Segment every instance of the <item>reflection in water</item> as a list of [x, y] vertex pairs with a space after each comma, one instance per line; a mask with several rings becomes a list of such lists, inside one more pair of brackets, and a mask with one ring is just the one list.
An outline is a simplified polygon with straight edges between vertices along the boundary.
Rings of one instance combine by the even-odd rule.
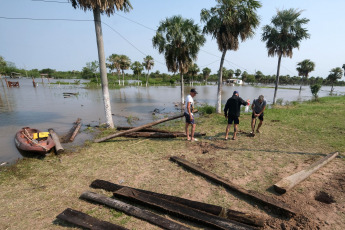
[[[53, 128], [60, 136], [68, 131], [79, 116], [82, 120], [83, 125], [98, 125], [105, 122], [103, 98], [101, 89], [84, 89], [82, 85], [70, 85], [40, 84], [34, 89], [31, 79], [20, 79], [20, 88], [8, 89], [3, 85], [0, 92], [0, 163], [4, 161], [10, 162], [21, 156], [15, 147], [13, 138], [16, 132], [25, 125], [45, 131], [49, 128]], [[114, 123], [117, 126], [128, 126], [127, 120], [128, 116], [140, 118], [133, 125], [137, 126], [150, 122], [158, 116], [170, 115], [179, 112], [174, 105], [180, 103], [180, 86], [144, 87], [135, 86], [118, 89], [109, 90]], [[269, 105], [273, 98], [274, 88], [264, 88], [249, 86], [233, 86], [223, 85], [222, 102], [224, 104], [228, 98], [232, 96], [233, 91], [237, 90], [242, 98], [252, 100], [263, 94]], [[214, 106], [216, 103], [217, 85], [198, 86], [194, 85], [199, 93], [195, 98], [196, 106], [206, 103]], [[279, 89], [277, 98], [282, 98], [286, 101], [299, 100], [307, 100], [313, 97], [308, 87], [304, 87], [299, 94], [299, 90], [283, 89]], [[330, 87], [323, 87], [318, 96], [327, 96], [330, 91]], [[335, 87], [338, 95], [345, 92], [345, 87]], [[64, 98], [63, 93], [78, 93], [78, 95]], [[153, 117], [152, 113], [156, 108], [160, 111], [164, 111], [164, 114], [157, 114]], [[191, 87], [185, 86], [185, 95], [188, 95]], [[299, 85], [291, 88], [299, 89]]]

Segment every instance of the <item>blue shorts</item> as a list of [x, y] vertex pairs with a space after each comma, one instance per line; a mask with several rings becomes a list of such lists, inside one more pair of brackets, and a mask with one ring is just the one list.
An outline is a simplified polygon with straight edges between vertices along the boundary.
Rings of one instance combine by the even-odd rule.
[[190, 115], [188, 113], [184, 112], [184, 116], [185, 116], [186, 123], [190, 124], [194, 124], [195, 120], [193, 115], [192, 114], [192, 119], [190, 119]]

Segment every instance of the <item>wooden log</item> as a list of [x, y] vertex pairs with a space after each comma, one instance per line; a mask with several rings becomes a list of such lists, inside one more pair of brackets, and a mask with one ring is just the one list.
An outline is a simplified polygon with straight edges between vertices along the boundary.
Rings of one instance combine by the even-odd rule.
[[132, 205], [128, 204], [118, 200], [107, 197], [106, 196], [91, 192], [84, 192], [81, 196], [80, 198], [94, 202], [102, 204], [120, 211], [132, 216], [136, 217], [163, 228], [165, 229], [169, 229], [174, 230], [172, 229], [186, 230], [191, 229], [180, 224], [175, 222], [153, 213], [146, 210], [141, 209]]
[[82, 212], [68, 208], [65, 210], [57, 216], [58, 219], [71, 223], [83, 228], [94, 230], [126, 230], [128, 229], [123, 227], [104, 221], [102, 221], [96, 218], [90, 216]]
[[137, 201], [146, 205], [163, 210], [169, 213], [189, 219], [189, 220], [196, 221], [196, 223], [202, 223], [217, 229], [242, 229], [240, 230], [248, 229], [252, 229], [252, 227], [247, 225], [242, 224], [231, 220], [226, 219], [193, 209], [183, 205], [153, 196], [125, 187], [116, 191], [113, 196], [129, 199], [133, 201]]
[[[97, 139], [93, 142], [98, 143], [117, 137], [122, 136], [129, 133], [138, 131], [142, 129], [150, 127], [161, 123], [179, 118], [183, 117], [185, 115], [181, 114], [175, 116], [161, 119], [157, 121], [152, 122], [141, 126], [136, 127], [132, 129], [126, 130], [112, 134], [108, 136], [98, 139]], [[194, 114], [196, 112], [195, 110]]]
[[279, 214], [282, 214], [290, 216], [296, 215], [297, 211], [294, 210], [285, 203], [281, 201], [277, 200], [272, 197], [265, 195], [255, 191], [245, 189], [229, 181], [203, 169], [200, 167], [192, 163], [178, 157], [171, 157], [170, 160], [177, 163], [182, 166], [218, 184], [219, 184], [228, 189], [236, 192], [244, 196], [264, 205], [268, 207], [273, 211]]
[[73, 142], [81, 127], [81, 123], [79, 123], [75, 129], [70, 139], [70, 142]]
[[[210, 204], [200, 202], [169, 195], [157, 193], [145, 190], [128, 187], [129, 188], [150, 195], [157, 197], [177, 203], [202, 211], [218, 216], [229, 219], [239, 222], [259, 227], [264, 227], [265, 219], [256, 215], [250, 214], [245, 213], [233, 210]], [[96, 180], [91, 183], [91, 187], [103, 189], [107, 191], [114, 192], [118, 190], [128, 186], [123, 186], [106, 181], [102, 180]]]
[[74, 123], [73, 127], [60, 139], [62, 139], [62, 143], [65, 143], [70, 142], [72, 136], [77, 128], [81, 122], [81, 118], [78, 118]]
[[55, 149], [57, 154], [59, 154], [63, 152], [64, 150], [64, 149], [61, 144], [58, 136], [52, 128], [48, 129], [48, 130], [52, 138], [55, 143]]
[[[139, 132], [152, 132], [167, 133], [173, 133], [170, 131], [160, 129], [156, 129], [148, 127], [149, 128], [145, 128], [138, 131]], [[132, 129], [137, 127], [121, 126], [117, 126], [116, 129], [119, 130], [127, 130]]]
[[307, 178], [316, 171], [336, 157], [339, 153], [338, 152], [334, 152], [329, 154], [325, 157], [319, 160], [311, 165], [307, 168], [294, 174], [284, 178], [275, 184], [274, 183], [274, 188], [277, 193], [283, 194], [285, 193]]
[[126, 137], [131, 137], [136, 138], [140, 137], [153, 138], [176, 138], [177, 136], [176, 134], [172, 133], [167, 133], [149, 132], [133, 132], [123, 135]]

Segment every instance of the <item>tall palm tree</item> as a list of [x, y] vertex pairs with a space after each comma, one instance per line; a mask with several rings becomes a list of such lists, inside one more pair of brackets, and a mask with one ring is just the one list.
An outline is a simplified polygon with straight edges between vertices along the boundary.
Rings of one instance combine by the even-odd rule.
[[147, 71], [146, 82], [146, 88], [148, 85], [149, 71], [151, 70], [154, 65], [154, 60], [152, 56], [148, 55], [144, 58], [144, 62], [143, 64], [145, 68], [148, 72]]
[[103, 39], [101, 23], [101, 14], [105, 13], [109, 16], [115, 13], [116, 10], [119, 11], [129, 12], [132, 8], [131, 4], [129, 0], [104, 0], [100, 1], [90, 0], [69, 0], [75, 9], [78, 7], [84, 11], [91, 10], [93, 11], [95, 26], [96, 35], [97, 43], [100, 68], [102, 87], [103, 97], [106, 119], [107, 126], [114, 129], [114, 125], [112, 117], [108, 85], [106, 66], [105, 59]]
[[299, 66], [295, 69], [298, 71], [299, 76], [302, 76], [301, 81], [300, 92], [301, 92], [303, 81], [304, 78], [308, 78], [310, 72], [314, 71], [315, 65], [316, 64], [308, 59], [306, 59], [296, 65]]
[[242, 71], [240, 69], [236, 69], [235, 74], [236, 78], [239, 78], [240, 74], [241, 76]]
[[344, 70], [344, 77], [345, 75], [345, 64], [343, 64], [342, 67]]
[[216, 0], [218, 4], [209, 10], [203, 9], [201, 12], [201, 21], [207, 23], [204, 27], [203, 32], [211, 35], [217, 40], [218, 48], [222, 53], [218, 75], [217, 103], [216, 108], [216, 113], [221, 113], [221, 107], [222, 77], [222, 69], [226, 53], [229, 49], [234, 51], [238, 50], [239, 44], [239, 40], [244, 41], [254, 35], [255, 28], [259, 25], [259, 17], [256, 12], [257, 9], [261, 7], [260, 2], [255, 0]]
[[193, 87], [193, 80], [196, 75], [197, 77], [197, 75], [200, 70], [197, 64], [195, 63], [193, 63], [189, 68], [188, 72], [192, 78], [191, 84]]
[[133, 70], [133, 74], [138, 76], [138, 86], [139, 84], [139, 78], [144, 68], [142, 64], [138, 61], [135, 61], [135, 62], [131, 64], [131, 69]]
[[343, 71], [340, 67], [336, 67], [331, 70], [329, 76], [328, 74], [327, 80], [331, 82], [332, 84], [331, 93], [333, 92], [334, 88], [334, 84], [337, 80], [342, 78]]
[[203, 72], [203, 76], [205, 81], [205, 85], [207, 85], [207, 79], [209, 78], [211, 71], [212, 70], [207, 67], [206, 67], [201, 71]]
[[166, 63], [168, 70], [175, 73], [178, 72], [180, 73], [181, 88], [181, 103], [184, 104], [184, 86], [183, 75], [187, 72], [189, 67], [193, 61], [197, 59], [197, 55], [201, 46], [205, 43], [205, 37], [201, 33], [201, 31], [198, 25], [193, 23], [195, 22], [189, 19], [185, 19], [180, 16], [172, 16], [174, 17], [168, 18], [161, 22], [156, 33], [152, 40], [154, 47], [158, 49], [159, 53], [164, 53]]
[[119, 59], [120, 67], [120, 68], [122, 72], [123, 82], [123, 87], [124, 85], [124, 70], [128, 70], [131, 64], [131, 61], [128, 56], [124, 55], [120, 55]]
[[278, 62], [276, 78], [275, 83], [275, 89], [274, 93], [273, 104], [275, 104], [279, 81], [279, 76], [281, 60], [282, 57], [288, 57], [292, 58], [294, 48], [299, 48], [299, 44], [301, 40], [309, 38], [311, 36], [307, 33], [307, 29], [302, 27], [309, 22], [309, 19], [303, 18], [299, 18], [302, 12], [296, 9], [289, 9], [280, 11], [278, 9], [277, 15], [273, 17], [271, 21], [272, 25], [267, 25], [263, 27], [262, 41], [266, 42], [266, 47], [268, 50], [268, 56], [274, 57], [276, 54], [278, 57]]

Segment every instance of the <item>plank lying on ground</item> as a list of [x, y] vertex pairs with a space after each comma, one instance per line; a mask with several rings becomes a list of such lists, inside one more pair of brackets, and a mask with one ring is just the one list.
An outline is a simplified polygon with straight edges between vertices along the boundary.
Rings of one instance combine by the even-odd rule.
[[108, 222], [99, 220], [99, 219], [90, 216], [82, 212], [68, 208], [56, 217], [59, 219], [76, 225], [78, 225], [77, 226], [93, 230], [128, 230], [128, 229]]
[[95, 143], [97, 143], [105, 141], [109, 139], [111, 139], [117, 137], [122, 136], [129, 133], [138, 131], [142, 129], [150, 127], [154, 125], [162, 123], [167, 121], [172, 120], [183, 117], [185, 115], [181, 114], [176, 116], [161, 119], [154, 122], [149, 123], [141, 126], [136, 127], [132, 129], [127, 130], [115, 133], [105, 137], [98, 139], [94, 140]]
[[195, 221], [200, 224], [201, 223], [205, 224], [214, 228], [221, 229], [253, 229], [253, 227], [240, 223], [209, 214], [192, 208], [154, 196], [147, 194], [126, 187], [115, 191], [114, 196], [125, 198], [143, 203], [150, 206], [164, 210], [172, 214], [186, 218]]
[[68, 133], [61, 138], [63, 143], [71, 142], [70, 141], [72, 136], [77, 128], [81, 122], [81, 118], [78, 118], [71, 129], [70, 129]]
[[254, 200], [255, 201], [270, 207], [271, 210], [280, 214], [295, 215], [297, 214], [297, 212], [281, 201], [277, 200], [273, 198], [252, 190], [247, 190], [231, 182], [212, 173], [207, 171], [200, 167], [192, 163], [178, 157], [171, 157], [170, 160], [177, 163], [182, 166], [194, 172], [199, 174], [216, 183], [221, 185], [228, 189], [235, 191], [245, 196]]
[[[230, 209], [226, 209], [219, 206], [214, 205], [186, 199], [174, 196], [167, 195], [139, 189], [129, 187], [127, 188], [134, 189], [140, 192], [154, 196], [167, 200], [187, 206], [192, 208], [225, 218], [250, 225], [261, 227], [265, 226], [264, 225], [265, 219], [256, 215], [248, 214]], [[96, 180], [91, 183], [91, 187], [103, 189], [107, 191], [114, 192], [118, 190], [128, 186], [123, 186], [106, 181], [102, 180]]]
[[[123, 135], [126, 137], [138, 138], [139, 137], [156, 138], [171, 138], [182, 137], [186, 137], [186, 135], [185, 133], [177, 132], [168, 133], [150, 132], [133, 132]], [[205, 134], [196, 133], [195, 132], [194, 137], [200, 137], [204, 135]]]
[[[170, 131], [159, 129], [149, 128], [145, 128], [138, 131], [139, 132], [150, 132], [165, 133], [169, 133], [176, 134], [178, 138], [179, 137], [184, 137], [187, 135], [183, 132], [174, 131]], [[127, 130], [135, 128], [135, 127], [118, 126], [116, 129], [119, 130]], [[194, 136], [204, 136], [207, 134], [205, 133], [195, 133]]]
[[332, 160], [339, 154], [338, 152], [334, 152], [329, 154], [325, 157], [319, 160], [311, 165], [307, 168], [301, 171], [289, 176], [284, 178], [275, 184], [274, 183], [274, 187], [275, 191], [281, 194], [285, 193], [307, 178], [323, 166]]
[[52, 128], [48, 129], [48, 130], [55, 144], [55, 149], [57, 154], [62, 153], [64, 150], [61, 144], [58, 136]]
[[106, 196], [91, 192], [84, 192], [80, 197], [80, 198], [106, 205], [110, 207], [125, 213], [129, 215], [134, 216], [141, 219], [149, 222], [165, 229], [178, 230], [187, 230], [191, 229], [180, 224], [153, 213], [128, 204], [118, 200], [107, 197]]

